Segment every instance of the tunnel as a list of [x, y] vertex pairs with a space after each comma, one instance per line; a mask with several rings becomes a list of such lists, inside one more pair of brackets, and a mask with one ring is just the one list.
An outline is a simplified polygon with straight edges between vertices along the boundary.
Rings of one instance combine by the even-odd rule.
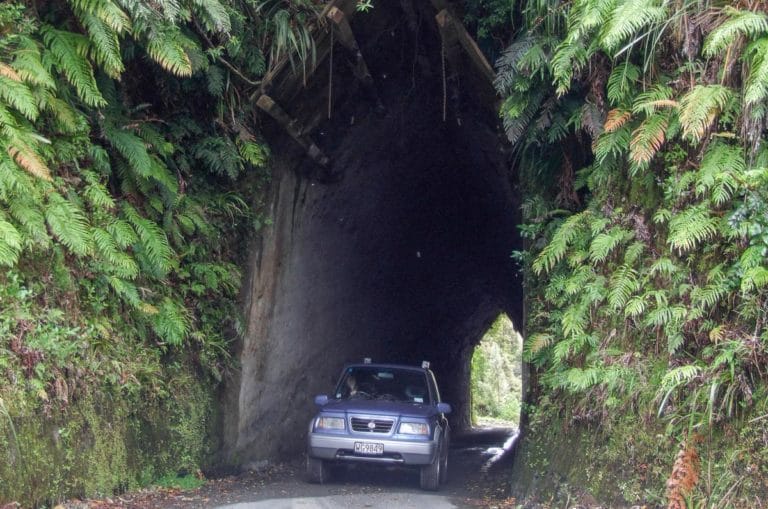
[[285, 111], [328, 160], [322, 165], [276, 121], [265, 114], [259, 121], [272, 149], [270, 194], [263, 210], [270, 223], [250, 247], [243, 301], [245, 329], [238, 353], [239, 367], [225, 394], [224, 436], [229, 462], [245, 463], [296, 454], [304, 450], [307, 425], [315, 409], [312, 396], [330, 392], [344, 364], [370, 357], [376, 362], [416, 364], [429, 360], [442, 392], [442, 398], [454, 407], [451, 418], [454, 428], [469, 427], [470, 360], [474, 347], [502, 311], [522, 326], [522, 281], [511, 254], [521, 246], [517, 231], [519, 201], [506, 145], [499, 131], [496, 97], [465, 53], [447, 63], [445, 42], [436, 23], [435, 2], [403, 0], [399, 2], [377, 2], [371, 11], [350, 16], [350, 23], [373, 83], [367, 86], [355, 70], [356, 54], [333, 42], [307, 78], [306, 69], [293, 69], [298, 91], [280, 101]]

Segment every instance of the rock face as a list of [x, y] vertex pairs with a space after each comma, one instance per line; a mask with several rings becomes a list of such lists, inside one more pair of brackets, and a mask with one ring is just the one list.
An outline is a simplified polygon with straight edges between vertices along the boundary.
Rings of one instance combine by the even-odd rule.
[[[333, 117], [316, 128], [312, 135], [332, 162], [328, 170], [317, 169], [275, 125], [273, 137], [273, 186], [270, 205], [273, 223], [254, 247], [243, 297], [247, 328], [240, 354], [240, 374], [230, 385], [225, 412], [225, 442], [230, 462], [241, 463], [302, 451], [314, 394], [329, 393], [344, 363], [371, 357], [377, 361], [416, 363], [430, 359], [443, 391], [443, 399], [454, 405], [454, 425], [467, 425], [469, 416], [469, 364], [473, 347], [500, 312], [506, 312], [519, 324], [522, 314], [520, 281], [510, 253], [520, 246], [515, 227], [517, 204], [505, 156], [489, 106], [476, 103], [471, 90], [457, 86], [459, 76], [454, 77], [444, 102], [439, 36], [426, 26], [434, 21], [419, 10], [417, 24], [410, 24], [396, 1], [372, 19], [353, 22], [367, 56], [385, 110], [377, 109], [370, 95], [361, 92], [348, 68], [340, 64], [334, 78]], [[319, 88], [321, 94], [310, 93], [292, 105], [293, 111], [326, 111], [327, 88]]]

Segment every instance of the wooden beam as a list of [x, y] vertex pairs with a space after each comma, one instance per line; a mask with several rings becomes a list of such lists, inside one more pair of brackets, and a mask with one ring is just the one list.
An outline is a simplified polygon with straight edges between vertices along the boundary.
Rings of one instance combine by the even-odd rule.
[[269, 95], [263, 94], [258, 99], [256, 103], [258, 107], [264, 111], [277, 121], [288, 133], [292, 138], [302, 146], [310, 158], [320, 165], [324, 167], [328, 166], [330, 159], [325, 155], [322, 152], [309, 135], [305, 133], [299, 121], [293, 118], [278, 104]]
[[443, 9], [436, 15], [436, 19], [439, 29], [447, 50], [457, 42], [461, 45], [472, 62], [477, 68], [486, 80], [492, 85], [496, 76], [491, 66], [474, 40], [469, 34], [463, 24], [452, 15], [448, 9]]
[[351, 52], [354, 56], [356, 61], [354, 71], [355, 76], [367, 86], [373, 85], [373, 80], [350, 25], [347, 17], [341, 10], [336, 7], [331, 7], [326, 15], [334, 24], [339, 38], [339, 42]]

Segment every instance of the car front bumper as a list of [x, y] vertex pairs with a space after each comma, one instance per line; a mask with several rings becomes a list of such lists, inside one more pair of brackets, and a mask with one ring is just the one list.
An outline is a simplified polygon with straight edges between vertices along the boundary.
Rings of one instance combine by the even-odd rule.
[[[346, 461], [358, 461], [376, 463], [403, 464], [408, 465], [424, 465], [433, 463], [438, 449], [436, 442], [430, 441], [406, 441], [365, 437], [358, 437], [347, 435], [324, 434], [311, 432], [309, 436], [308, 452], [309, 456], [320, 459]], [[384, 455], [355, 455], [354, 450], [354, 442], [373, 442], [383, 444], [384, 448]]]

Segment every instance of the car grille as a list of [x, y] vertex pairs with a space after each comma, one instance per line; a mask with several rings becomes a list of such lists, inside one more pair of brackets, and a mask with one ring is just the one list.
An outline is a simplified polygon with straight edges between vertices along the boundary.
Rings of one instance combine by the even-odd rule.
[[[394, 420], [388, 419], [369, 419], [367, 418], [351, 417], [351, 426], [353, 431], [358, 432], [387, 433], [389, 433], [392, 428]], [[370, 423], [374, 423], [374, 426], [370, 426]]]

